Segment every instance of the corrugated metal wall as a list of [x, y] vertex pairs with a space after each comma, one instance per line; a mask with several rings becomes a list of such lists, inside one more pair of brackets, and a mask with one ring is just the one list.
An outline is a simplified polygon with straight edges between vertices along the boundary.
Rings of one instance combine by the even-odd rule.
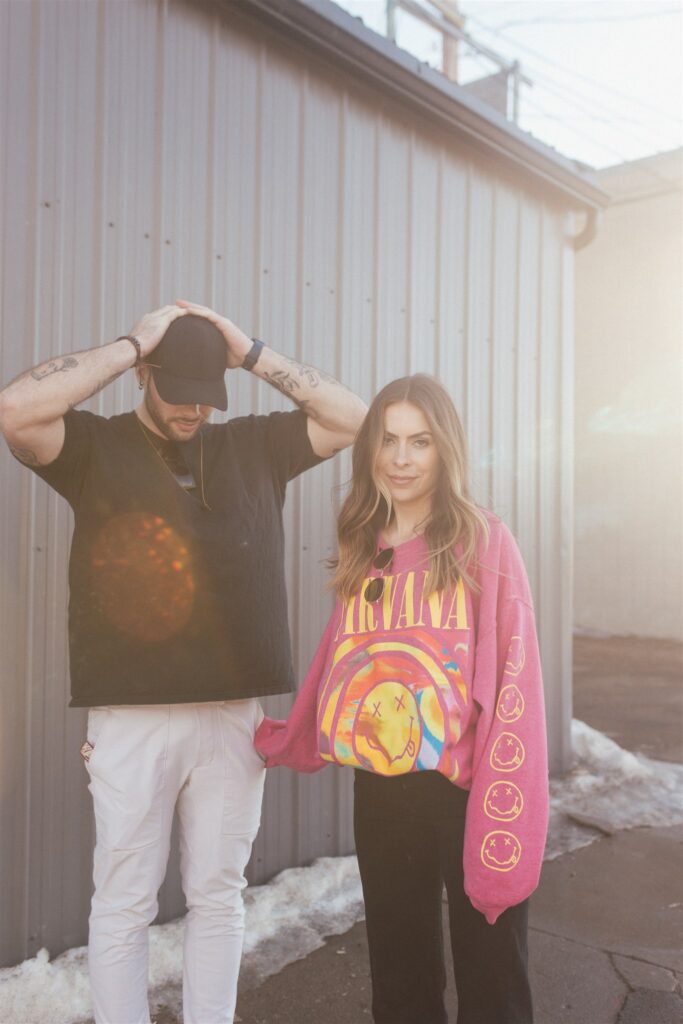
[[[5, 0], [0, 6], [2, 285], [0, 376], [3, 382], [48, 356], [102, 343], [131, 328], [140, 313], [181, 296], [213, 305], [280, 350], [332, 371], [366, 399], [394, 376], [419, 370], [436, 373], [452, 391], [469, 431], [477, 495], [503, 517], [519, 538], [530, 572], [541, 628], [553, 767], [567, 765], [570, 700], [572, 254], [563, 241], [565, 210], [453, 144], [378, 95], [355, 85], [219, 6], [158, 0]], [[90, 889], [91, 816], [78, 749], [83, 737], [84, 713], [67, 709], [66, 571], [71, 522], [65, 504], [2, 451], [0, 455], [0, 627], [2, 690], [0, 721], [0, 964], [15, 963], [46, 944], [52, 953], [84, 941]], [[264, 881], [281, 867], [351, 850], [349, 773], [330, 770], [310, 779], [272, 771], [251, 869], [251, 881]], [[347, 455], [308, 474], [290, 490], [286, 513], [291, 623], [299, 675], [307, 664], [330, 608], [321, 560], [333, 550], [333, 512], [350, 465]], [[280, 395], [238, 371], [230, 376], [231, 414], [282, 407]], [[107, 415], [131, 407], [136, 400], [132, 373], [91, 401], [90, 407]], [[183, 907], [175, 869], [161, 899], [167, 917]], [[287, 713], [289, 698], [268, 701], [269, 713]]]

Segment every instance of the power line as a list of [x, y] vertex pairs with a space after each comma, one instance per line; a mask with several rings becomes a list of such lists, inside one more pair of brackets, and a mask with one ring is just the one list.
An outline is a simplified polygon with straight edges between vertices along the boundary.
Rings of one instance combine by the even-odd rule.
[[587, 17], [576, 16], [572, 17], [540, 17], [525, 19], [517, 19], [501, 23], [494, 31], [497, 35], [509, 28], [523, 25], [575, 23], [590, 23], [595, 24], [599, 23], [620, 22], [649, 19], [664, 16], [681, 14], [681, 7], [635, 14], [604, 16], [595, 15]]
[[[617, 157], [620, 163], [632, 163], [632, 158], [627, 157], [619, 150], [613, 146], [602, 141], [576, 127], [558, 115], [550, 113], [542, 107], [527, 98], [525, 104], [539, 112], [546, 120], [550, 120], [562, 125], [562, 127], [608, 153]], [[671, 187], [672, 183], [671, 179], [666, 177], [650, 167], [643, 167], [642, 172], [659, 183]]]
[[[609, 92], [630, 103], [635, 103], [652, 112], [661, 113], [657, 108], [639, 98], [626, 94], [591, 77], [569, 68], [550, 58], [524, 43], [508, 37], [504, 40], [511, 46], [531, 54], [544, 63], [561, 70], [570, 76], [581, 80], [605, 92]], [[466, 17], [484, 31], [495, 36], [497, 31], [472, 15], [466, 13]], [[498, 34], [503, 36], [502, 32]]]
[[629, 162], [629, 158], [624, 155], [621, 151], [574, 126], [560, 116], [555, 114], [551, 114], [546, 110], [526, 97], [525, 104], [538, 111], [548, 120], [555, 121], [574, 134], [589, 142], [594, 146], [600, 148], [618, 158], [621, 163]]
[[[641, 121], [616, 112], [609, 106], [595, 97], [590, 101], [583, 96], [572, 91], [571, 88], [559, 83], [540, 72], [534, 72], [535, 82], [541, 90], [557, 97], [564, 102], [589, 115], [584, 119], [607, 125], [610, 120], [638, 126], [647, 129], [648, 125]], [[644, 137], [631, 129], [620, 127], [619, 131], [650, 152], [654, 148], [660, 148], [658, 136], [662, 130], [651, 131], [652, 139]], [[479, 66], [483, 66], [482, 60], [475, 52], [471, 57]], [[522, 108], [530, 101], [526, 90], [523, 95]], [[608, 117], [601, 117], [595, 113], [596, 107], [601, 108]], [[556, 120], [560, 121], [567, 120], [566, 115], [558, 115]]]
[[[596, 107], [600, 108], [615, 121], [620, 121], [626, 124], [633, 124], [648, 129], [648, 124], [642, 121], [617, 112], [598, 97], [587, 98], [572, 91], [571, 87], [565, 85], [540, 73], [535, 72], [534, 77], [540, 88], [590, 115], [594, 115], [594, 111]], [[623, 128], [620, 130], [631, 137], [630, 138], [644, 146], [651, 146], [650, 141], [632, 130]], [[651, 134], [655, 136], [662, 128], [654, 130]], [[598, 120], [597, 116], [592, 118]], [[676, 120], [679, 125], [680, 120]]]
[[[547, 119], [563, 125], [570, 131], [588, 141], [593, 145], [601, 148], [619, 158], [621, 162], [626, 162], [628, 158], [621, 152], [597, 140], [592, 136], [568, 124], [564, 118], [556, 114], [551, 114], [525, 95], [523, 107], [530, 107], [538, 111]], [[476, 63], [482, 65], [482, 58], [475, 52], [472, 56]]]
[[[530, 107], [538, 112], [535, 116], [542, 117], [547, 121], [551, 121], [561, 126], [569, 132], [618, 159], [620, 163], [630, 163], [632, 158], [627, 156], [619, 149], [608, 143], [603, 142], [597, 137], [571, 123], [573, 119], [569, 119], [565, 116], [550, 112], [530, 98], [526, 93], [522, 104], [523, 120], [528, 114], [526, 108]], [[672, 181], [651, 168], [645, 167], [642, 172], [662, 184], [670, 186]], [[473, 51], [470, 56], [474, 62], [488, 71], [488, 67], [484, 62], [484, 57]], [[604, 124], [609, 124], [609, 119], [590, 115], [583, 119], [595, 121]], [[547, 144], [551, 145], [535, 133], [519, 125], [522, 129]], [[632, 136], [643, 145], [649, 145], [646, 141]], [[556, 145], [551, 147], [557, 149]]]

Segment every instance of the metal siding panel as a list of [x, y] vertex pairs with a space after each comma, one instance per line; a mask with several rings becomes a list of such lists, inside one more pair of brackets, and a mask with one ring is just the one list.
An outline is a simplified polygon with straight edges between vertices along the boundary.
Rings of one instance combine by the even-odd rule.
[[[561, 249], [561, 269], [562, 279], [560, 347], [560, 454], [558, 468], [558, 484], [560, 491], [560, 534], [559, 591], [561, 626], [560, 676], [555, 682], [557, 690], [555, 703], [558, 713], [549, 730], [551, 771], [559, 773], [570, 770], [573, 756], [571, 741], [573, 657], [572, 649], [574, 614], [574, 470], [575, 459], [574, 440], [574, 340], [575, 334], [574, 251], [565, 241]], [[567, 239], [573, 234], [573, 218], [571, 214], [564, 217]]]
[[[64, 584], [71, 519], [68, 509], [36, 479], [29, 488], [32, 496], [29, 521], [32, 568], [32, 590], [27, 637], [30, 652], [25, 683], [30, 709], [29, 802], [34, 811], [29, 820], [28, 896], [28, 953], [35, 953], [41, 945], [59, 946], [65, 935], [82, 937], [87, 897], [82, 880], [82, 869], [89, 875], [89, 855], [82, 849], [73, 857], [63, 856], [67, 811], [79, 812], [84, 803], [81, 765], [72, 742], [83, 729], [83, 714], [66, 712], [69, 690], [66, 666], [66, 596]], [[42, 58], [37, 111], [37, 199], [39, 206], [35, 240], [37, 352], [31, 362], [39, 361], [58, 351], [75, 347], [63, 338], [65, 310], [68, 304], [67, 250], [69, 235], [71, 191], [70, 168], [75, 130], [78, 54], [74, 29], [80, 8], [54, 4], [40, 21], [37, 43]]]
[[403, 125], [395, 125], [383, 116], [380, 122], [378, 143], [377, 242], [379, 257], [376, 280], [378, 309], [376, 344], [376, 386], [378, 390], [390, 381], [408, 372], [408, 319], [409, 217], [409, 135]]
[[[302, 112], [303, 83], [300, 69], [295, 68], [271, 51], [264, 56], [262, 89], [263, 99], [260, 149], [262, 156], [261, 192], [260, 198], [261, 216], [261, 280], [258, 328], [279, 350], [294, 356], [298, 353], [300, 340], [296, 334], [299, 323], [299, 308], [301, 204]], [[266, 412], [283, 406], [275, 390], [258, 388], [259, 411]]]
[[[65, 240], [62, 249], [64, 271], [62, 304], [59, 317], [52, 323], [55, 336], [49, 351], [67, 352], [101, 343], [107, 336], [102, 318], [102, 299], [104, 275], [102, 249], [107, 221], [104, 210], [102, 169], [104, 158], [103, 142], [104, 124], [103, 63], [104, 41], [104, 7], [82, 2], [74, 12], [75, 16], [71, 24], [72, 40], [67, 52], [71, 51], [73, 84], [70, 90], [69, 103], [73, 106], [72, 137], [65, 139], [63, 168], [60, 182]], [[87, 407], [96, 412], [102, 399], [90, 400]], [[118, 324], [112, 323], [112, 330], [116, 331]]]
[[408, 257], [410, 265], [409, 322], [408, 340], [410, 372], [434, 373], [436, 368], [437, 312], [437, 294], [439, 247], [439, 152], [414, 133], [411, 138], [410, 173], [410, 233]]
[[163, 81], [161, 118], [162, 147], [161, 151], [162, 199], [161, 231], [163, 243], [161, 290], [162, 299], [205, 297], [211, 276], [211, 245], [213, 214], [210, 201], [213, 196], [211, 149], [212, 143], [210, 111], [211, 72], [213, 68], [211, 18], [201, 7], [188, 5], [181, 10], [168, 9], [163, 31]]
[[[368, 401], [377, 390], [375, 352], [378, 336], [377, 276], [379, 259], [377, 222], [379, 185], [378, 178], [378, 121], [376, 113], [352, 98], [345, 97], [342, 113], [341, 184], [339, 213], [339, 337], [336, 370], [344, 383]], [[348, 455], [334, 461], [339, 468], [338, 481], [347, 480], [351, 474]]]
[[[378, 201], [378, 125], [376, 113], [345, 94], [342, 109], [340, 205], [339, 210], [339, 293], [338, 310], [339, 324], [336, 372], [340, 380], [368, 402], [375, 392], [375, 355], [378, 307], [377, 298], [378, 248], [377, 217]], [[354, 847], [352, 816], [353, 802], [351, 772], [338, 772], [336, 789], [338, 844], [339, 852], [350, 852]], [[329, 524], [329, 555], [336, 552], [335, 520], [351, 476], [351, 457], [348, 451], [334, 459], [334, 490], [326, 503], [331, 520]]]
[[519, 266], [517, 307], [518, 313], [516, 379], [517, 430], [516, 435], [516, 535], [524, 558], [534, 595], [538, 595], [538, 539], [537, 516], [538, 415], [537, 370], [538, 356], [540, 257], [540, 215], [537, 205], [524, 196], [521, 205], [520, 216]]
[[[301, 274], [298, 258], [301, 222], [300, 189], [303, 84], [301, 70], [292, 66], [271, 51], [265, 51], [262, 60], [260, 143], [261, 163], [260, 186], [260, 244], [258, 333], [260, 337], [270, 341], [277, 350], [296, 357], [299, 348], [298, 327], [298, 291]], [[271, 772], [267, 783], [263, 818], [264, 830], [257, 846], [263, 859], [264, 877], [297, 858], [299, 838], [294, 824], [299, 815], [298, 780], [291, 772]], [[287, 540], [285, 563], [289, 594], [289, 622], [294, 641], [298, 636], [298, 607], [290, 584], [298, 575], [297, 545], [288, 542], [298, 533], [299, 505], [297, 485], [289, 486], [284, 518]], [[275, 390], [256, 384], [256, 411], [267, 412], [288, 406]], [[290, 702], [286, 697], [264, 703], [268, 714], [285, 715]], [[295, 668], [300, 666], [294, 648]]]
[[[93, 334], [90, 341], [84, 337], [83, 344], [96, 344], [128, 331], [147, 309], [160, 305], [159, 259], [155, 249], [159, 243], [159, 207], [151, 200], [156, 194], [153, 177], [158, 169], [154, 142], [158, 137], [157, 63], [162, 40], [156, 41], [156, 5], [147, 2], [138, 6], [106, 4], [100, 6], [95, 67], [85, 66], [83, 88], [88, 89], [88, 77], [96, 74], [95, 115], [88, 109], [83, 141], [93, 150], [89, 162], [98, 173], [92, 198], [97, 207], [89, 217], [87, 207], [83, 219], [84, 229], [92, 234], [84, 240], [84, 251], [97, 253], [92, 270], [85, 268], [85, 282], [92, 276], [92, 293], [98, 302], [93, 314]], [[118, 414], [130, 408], [136, 399], [133, 374], [126, 374], [115, 387], [103, 389], [86, 407], [102, 415]], [[81, 311], [76, 304], [73, 314], [78, 323]]]
[[0, 589], [0, 622], [2, 657], [0, 680], [0, 787], [2, 814], [0, 833], [0, 912], [3, 924], [0, 934], [0, 964], [14, 963], [23, 958], [28, 936], [27, 907], [29, 881], [27, 867], [29, 846], [28, 839], [29, 808], [27, 778], [27, 757], [23, 740], [28, 728], [28, 712], [25, 688], [26, 670], [26, 619], [28, 608], [28, 525], [24, 514], [28, 501], [29, 481], [5, 448], [0, 454], [0, 472], [3, 482], [0, 492], [0, 562], [2, 566]]
[[491, 307], [493, 216], [493, 184], [482, 172], [472, 170], [470, 176], [469, 200], [470, 204], [467, 265], [466, 404], [466, 428], [471, 452], [471, 481], [473, 493], [482, 505], [489, 506], [491, 449], [490, 424]]
[[[28, 707], [25, 686], [27, 649], [25, 641], [30, 598], [28, 505], [30, 500], [30, 480], [2, 444], [0, 454], [0, 557], [1, 561], [0, 588], [1, 707], [0, 722], [0, 787], [2, 812], [0, 852], [0, 964], [14, 963], [23, 957], [27, 942], [28, 856], [28, 828], [29, 814], [26, 749], [23, 740], [28, 728]], [[27, 324], [32, 321], [31, 296], [25, 285], [32, 266], [32, 237], [35, 214], [34, 166], [36, 82], [25, 56], [31, 49], [35, 13], [30, 7], [14, 3], [0, 5], [0, 74], [3, 88], [0, 97], [0, 130], [5, 144], [0, 152], [0, 166], [2, 225], [0, 248], [2, 301], [0, 305], [0, 365], [3, 381], [13, 378], [32, 357]]]
[[449, 391], [463, 420], [466, 391], [465, 358], [467, 242], [469, 222], [468, 189], [468, 165], [446, 150], [443, 157], [441, 181], [440, 216], [439, 317], [440, 345], [438, 355], [438, 372], [440, 378]]
[[518, 284], [517, 280], [519, 211], [519, 196], [514, 190], [503, 185], [497, 185], [494, 196], [493, 276], [492, 289], [491, 370], [490, 378], [491, 396], [491, 508], [514, 531], [515, 496], [514, 477], [516, 449], [516, 422], [517, 416], [515, 388]]
[[[259, 314], [261, 273], [259, 240], [262, 157], [260, 148], [261, 138], [262, 45], [247, 35], [229, 32], [219, 23], [216, 29], [215, 96], [212, 132], [214, 137], [213, 203], [215, 236], [209, 304], [225, 313], [251, 335], [260, 336]], [[249, 374], [235, 372], [228, 375], [229, 416], [243, 415], [253, 411], [257, 405], [258, 380]], [[275, 336], [271, 343], [280, 345]], [[264, 341], [272, 340], [264, 334]]]
[[550, 734], [561, 741], [551, 749], [551, 770], [558, 771], [565, 761], [569, 724], [566, 713], [565, 689], [567, 664], [563, 635], [571, 625], [566, 609], [571, 606], [570, 580], [563, 575], [564, 562], [562, 530], [563, 526], [561, 477], [563, 432], [563, 363], [564, 275], [564, 216], [556, 210], [545, 207], [542, 217], [542, 254], [540, 291], [539, 402], [539, 431], [538, 542], [540, 571], [536, 596], [537, 615], [546, 694], [546, 708]]
[[[90, 137], [100, 172], [97, 216], [94, 242], [102, 250], [99, 285], [100, 337], [111, 338], [131, 328], [142, 314], [175, 298], [166, 291], [162, 277], [162, 256], [165, 252], [162, 236], [162, 200], [165, 190], [165, 173], [161, 148], [165, 98], [161, 87], [167, 33], [159, 4], [146, 2], [138, 5], [104, 4], [99, 29], [99, 73], [98, 124]], [[126, 374], [115, 388], [105, 388], [95, 400], [92, 406], [105, 415], [124, 412], [138, 400], [133, 374]]]
[[[307, 75], [304, 90], [303, 117], [300, 244], [299, 319], [296, 332], [300, 338], [299, 354], [304, 361], [333, 372], [338, 344], [338, 280], [341, 114], [339, 89], [324, 82], [311, 82]], [[329, 496], [334, 480], [334, 467], [327, 462], [313, 473], [304, 474], [298, 483], [296, 534], [290, 534], [289, 546], [297, 551], [297, 575], [291, 582], [291, 594], [296, 595], [298, 634], [294, 639], [302, 679], [325, 625], [330, 602], [321, 600], [328, 577], [321, 560], [324, 550], [331, 547], [332, 517]], [[337, 801], [330, 798], [330, 785], [337, 786], [340, 774], [324, 772], [309, 779], [298, 778], [300, 818], [296, 826], [302, 859], [333, 854], [337, 849]]]

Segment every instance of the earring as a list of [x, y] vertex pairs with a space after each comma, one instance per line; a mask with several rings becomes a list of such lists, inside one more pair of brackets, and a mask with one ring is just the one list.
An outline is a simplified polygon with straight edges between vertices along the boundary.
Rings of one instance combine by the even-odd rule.
[[138, 380], [138, 386], [139, 390], [144, 390], [144, 383], [142, 380]]

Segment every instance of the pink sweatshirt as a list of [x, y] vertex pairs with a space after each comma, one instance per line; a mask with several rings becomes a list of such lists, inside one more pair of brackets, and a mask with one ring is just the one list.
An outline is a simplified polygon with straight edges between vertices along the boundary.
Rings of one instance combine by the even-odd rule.
[[524, 900], [538, 885], [548, 821], [547, 755], [542, 680], [533, 608], [524, 566], [512, 535], [500, 520], [487, 513], [491, 538], [479, 556], [479, 594], [459, 582], [454, 588], [424, 597], [423, 588], [429, 564], [425, 538], [419, 537], [397, 546], [381, 600], [371, 605], [363, 597], [365, 586], [348, 603], [337, 602], [287, 722], [265, 718], [254, 740], [268, 767], [281, 765], [311, 773], [331, 762], [391, 775], [433, 768], [470, 793], [466, 815], [464, 858], [465, 890], [472, 903], [492, 924], [503, 910]]

